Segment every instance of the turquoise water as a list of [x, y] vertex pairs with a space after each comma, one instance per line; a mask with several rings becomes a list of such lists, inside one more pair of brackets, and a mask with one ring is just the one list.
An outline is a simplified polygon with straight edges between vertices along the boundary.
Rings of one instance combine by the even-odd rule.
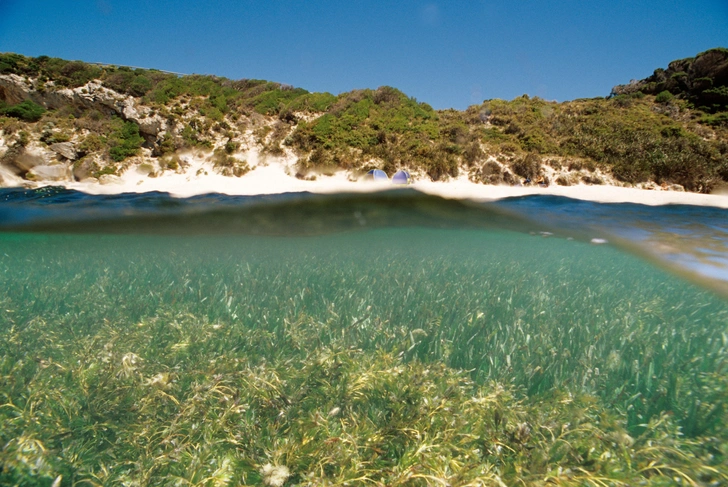
[[[565, 200], [517, 200], [488, 207], [417, 196], [243, 199], [210, 197], [184, 202], [153, 195], [91, 199], [72, 193], [52, 193], [50, 202], [23, 197], [24, 212], [18, 212], [17, 198], [0, 209], [6, 231], [0, 234], [0, 431], [2, 479], [4, 484], [119, 485], [476, 485], [506, 484], [621, 485], [639, 481], [660, 485], [725, 485], [728, 453], [728, 302], [719, 292], [721, 253], [709, 280], [692, 266], [680, 267], [687, 280], [668, 271], [675, 263], [646, 253], [641, 237], [626, 241], [630, 228], [642, 228], [631, 210], [620, 215], [601, 205], [565, 207]], [[713, 228], [720, 242], [722, 214], [706, 210], [703, 222], [696, 220], [697, 209], [675, 207], [670, 221], [664, 209], [638, 208], [665, 233], [689, 210], [694, 224]], [[621, 242], [620, 246], [590, 243], [593, 237]], [[615, 225], [594, 225], [607, 214]]]

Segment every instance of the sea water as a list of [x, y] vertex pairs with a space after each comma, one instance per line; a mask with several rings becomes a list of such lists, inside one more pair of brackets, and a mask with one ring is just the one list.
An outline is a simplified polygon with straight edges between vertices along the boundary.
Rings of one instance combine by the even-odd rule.
[[404, 485], [725, 485], [728, 480], [728, 388], [727, 211], [711, 208], [597, 204], [552, 197], [528, 197], [485, 203], [445, 200], [408, 191], [364, 195], [236, 197], [211, 195], [181, 200], [162, 194], [94, 196], [53, 188], [42, 190], [3, 190], [0, 194], [0, 477], [2, 485]]

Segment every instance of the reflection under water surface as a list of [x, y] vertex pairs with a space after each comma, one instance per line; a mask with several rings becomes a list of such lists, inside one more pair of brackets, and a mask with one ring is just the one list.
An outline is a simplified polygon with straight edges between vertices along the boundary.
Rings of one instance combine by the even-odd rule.
[[529, 219], [564, 230], [582, 232], [595, 231], [614, 237], [628, 249], [642, 253], [669, 268], [728, 295], [728, 209], [683, 205], [649, 206], [633, 204], [605, 204], [572, 200], [560, 197], [543, 196], [506, 199], [494, 205], [516, 211]]

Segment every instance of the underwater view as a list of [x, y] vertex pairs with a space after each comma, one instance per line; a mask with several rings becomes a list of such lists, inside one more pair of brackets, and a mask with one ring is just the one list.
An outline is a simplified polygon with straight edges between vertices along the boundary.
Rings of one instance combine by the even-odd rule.
[[486, 203], [446, 200], [405, 190], [365, 195], [235, 197], [211, 195], [181, 200], [162, 194], [95, 196], [54, 188], [37, 190], [0, 189], [0, 484], [27, 486], [229, 486], [250, 485], [499, 486], [721, 486], [728, 482], [728, 209], [600, 204], [537, 196]]

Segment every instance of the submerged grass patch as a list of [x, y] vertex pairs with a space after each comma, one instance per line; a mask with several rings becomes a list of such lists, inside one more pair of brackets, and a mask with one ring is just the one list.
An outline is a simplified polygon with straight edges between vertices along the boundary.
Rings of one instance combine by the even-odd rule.
[[13, 485], [191, 485], [722, 485], [728, 482], [728, 380], [726, 376], [728, 304], [610, 248], [507, 232], [412, 229], [373, 231], [305, 238], [225, 237], [38, 236], [0, 235], [0, 483]]

